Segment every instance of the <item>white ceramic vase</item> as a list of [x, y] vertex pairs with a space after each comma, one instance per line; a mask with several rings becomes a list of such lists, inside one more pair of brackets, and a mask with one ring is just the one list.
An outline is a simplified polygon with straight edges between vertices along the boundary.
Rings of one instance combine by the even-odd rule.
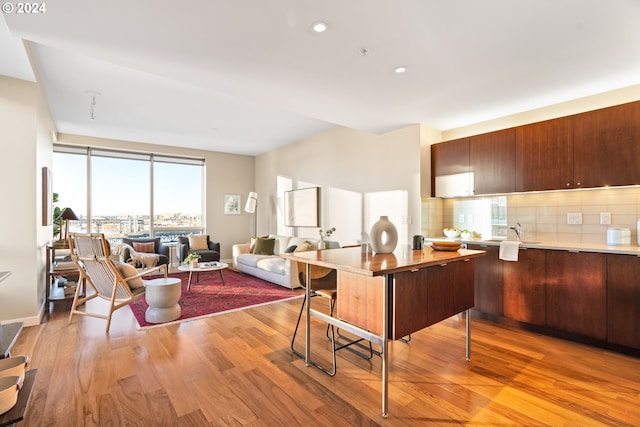
[[326, 249], [326, 242], [324, 240], [320, 240], [318, 243], [318, 249], [321, 250]]
[[370, 231], [370, 242], [373, 252], [380, 254], [390, 253], [394, 251], [397, 245], [398, 235], [396, 227], [388, 218], [388, 216], [381, 216], [379, 220], [375, 223], [373, 225]]

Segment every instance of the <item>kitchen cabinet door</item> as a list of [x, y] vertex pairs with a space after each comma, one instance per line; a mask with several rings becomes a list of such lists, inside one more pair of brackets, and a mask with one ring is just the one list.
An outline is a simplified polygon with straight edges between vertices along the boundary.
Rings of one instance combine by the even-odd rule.
[[427, 275], [427, 316], [428, 324], [431, 325], [443, 320], [472, 307], [474, 303], [474, 298], [473, 289], [474, 261], [470, 260], [444, 264], [423, 269]]
[[487, 245], [468, 245], [469, 249], [486, 251], [486, 255], [475, 259], [475, 272], [474, 287], [475, 303], [474, 308], [483, 313], [498, 316], [503, 316], [503, 283], [502, 262], [499, 258], [499, 247]]
[[583, 113], [573, 116], [574, 166], [574, 179], [576, 187], [596, 187], [640, 184], [640, 101]]
[[471, 188], [474, 195], [515, 192], [515, 141], [516, 131], [514, 127], [503, 130], [472, 136], [469, 141], [469, 163]]
[[608, 254], [607, 259], [607, 338], [609, 342], [634, 348], [640, 350], [640, 257], [629, 255], [618, 255]]
[[503, 282], [504, 290], [503, 313], [506, 318], [535, 325], [544, 326], [546, 319], [545, 296], [545, 251], [541, 250], [520, 248], [518, 262], [503, 261]]
[[472, 193], [470, 192], [469, 171], [469, 138], [464, 138], [431, 145], [431, 180], [432, 196], [439, 197], [451, 197], [468, 196]]
[[474, 261], [481, 258], [477, 258], [473, 260], [464, 260], [415, 270], [396, 273], [394, 277], [393, 298], [393, 321], [391, 335], [393, 339], [398, 339], [473, 307], [474, 303]]
[[606, 255], [598, 253], [578, 253], [574, 252], [550, 250], [546, 255], [546, 325], [557, 330], [586, 336], [602, 340], [606, 340], [607, 323]]
[[572, 123], [568, 116], [556, 119], [550, 120], [517, 127], [516, 132], [516, 191], [520, 192], [527, 191], [554, 190], [574, 187], [573, 174], [573, 154]]

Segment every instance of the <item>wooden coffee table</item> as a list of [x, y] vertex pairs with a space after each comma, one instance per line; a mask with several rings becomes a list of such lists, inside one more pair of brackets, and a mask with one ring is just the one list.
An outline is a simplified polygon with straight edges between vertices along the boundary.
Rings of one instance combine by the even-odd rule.
[[184, 265], [180, 265], [178, 268], [179, 271], [189, 272], [189, 277], [188, 281], [187, 290], [189, 290], [192, 282], [192, 276], [194, 272], [198, 273], [196, 284], [199, 279], [199, 273], [206, 271], [219, 271], [219, 272], [223, 285], [225, 284], [224, 280], [223, 269], [228, 267], [228, 263], [216, 262], [206, 262], [204, 263], [199, 263], [197, 267], [193, 267], [189, 264]]

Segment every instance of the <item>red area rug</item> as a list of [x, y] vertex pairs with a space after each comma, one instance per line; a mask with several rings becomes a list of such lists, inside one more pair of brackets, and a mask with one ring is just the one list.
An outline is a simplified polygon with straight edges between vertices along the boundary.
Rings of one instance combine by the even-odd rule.
[[189, 320], [212, 316], [294, 298], [302, 297], [301, 293], [286, 288], [228, 268], [223, 271], [225, 282], [223, 286], [219, 271], [209, 271], [200, 273], [199, 281], [196, 283], [197, 274], [193, 275], [191, 287], [187, 292], [187, 286], [189, 273], [173, 273], [168, 276], [182, 279], [182, 295], [179, 303], [181, 307], [181, 317], [173, 322], [154, 324], [145, 322], [145, 312], [148, 306], [144, 296], [129, 305], [141, 329], [158, 326], [164, 326]]

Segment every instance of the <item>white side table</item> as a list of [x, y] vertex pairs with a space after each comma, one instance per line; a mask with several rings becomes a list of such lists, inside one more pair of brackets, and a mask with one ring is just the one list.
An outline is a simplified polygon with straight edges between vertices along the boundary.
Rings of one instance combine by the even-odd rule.
[[181, 309], [179, 302], [181, 295], [181, 280], [178, 278], [166, 278], [162, 278], [154, 279], [145, 281], [145, 297], [146, 301], [149, 306], [145, 313], [145, 320], [149, 323], [162, 323], [178, 319], [181, 314]]

